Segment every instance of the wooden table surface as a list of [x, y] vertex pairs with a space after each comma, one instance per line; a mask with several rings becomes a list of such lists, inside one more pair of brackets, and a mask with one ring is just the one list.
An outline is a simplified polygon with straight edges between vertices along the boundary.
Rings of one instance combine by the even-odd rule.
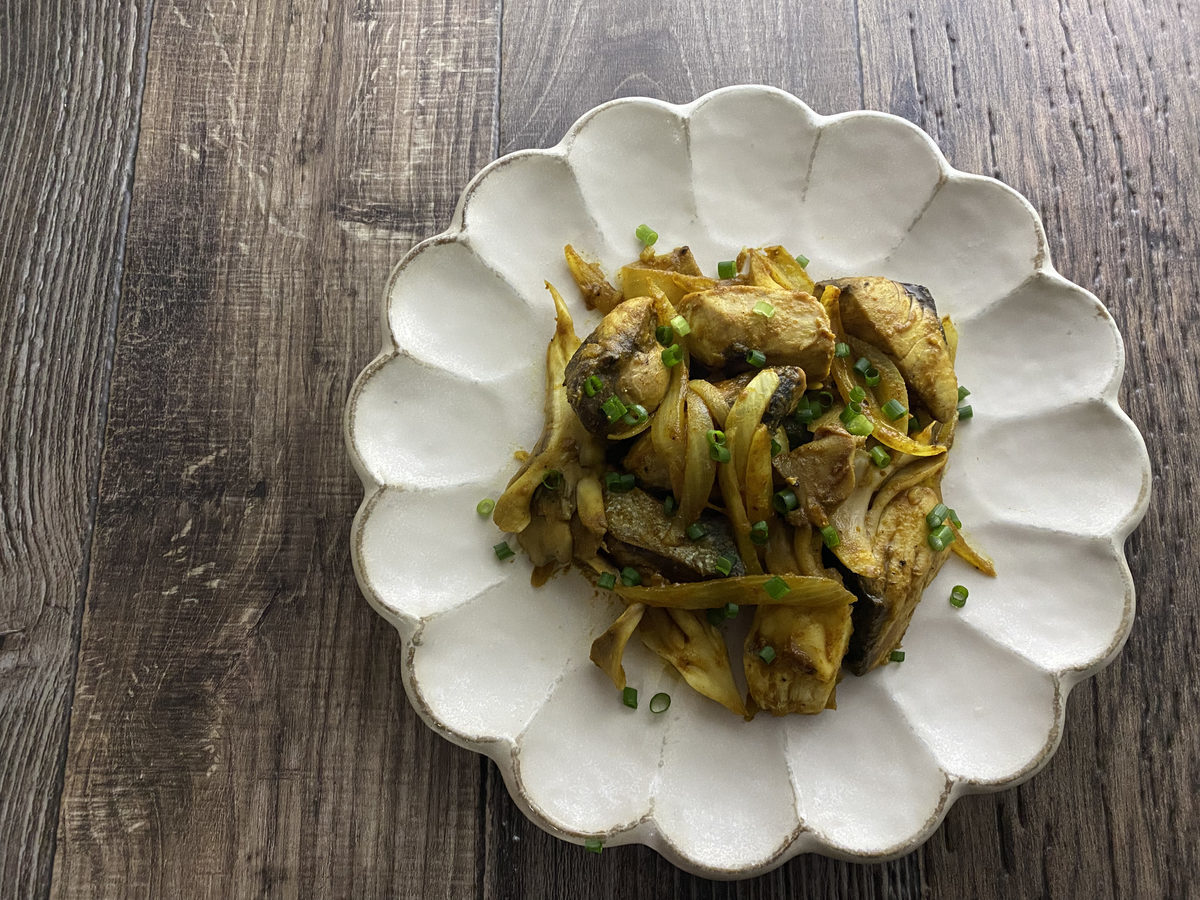
[[[979, 897], [1179, 898], [1200, 893], [1200, 766], [1196, 666], [1200, 645], [1195, 460], [1200, 379], [1197, 355], [1200, 9], [1194, 0], [1036, 0], [664, 3], [588, 0], [8, 0], [0, 6], [0, 629], [0, 896], [220, 898], [265, 896], [551, 898]], [[639, 94], [679, 101], [740, 81], [780, 85], [825, 114], [864, 107], [895, 112], [927, 129], [957, 168], [1003, 178], [1042, 212], [1058, 269], [1105, 300], [1125, 336], [1128, 360], [1121, 400], [1146, 437], [1155, 470], [1151, 512], [1126, 546], [1139, 591], [1139, 614], [1122, 657], [1071, 695], [1062, 747], [1045, 771], [1018, 789], [961, 800], [926, 846], [895, 862], [860, 866], [811, 856], [744, 883], [714, 883], [683, 874], [643, 847], [613, 848], [598, 857], [542, 834], [514, 808], [492, 764], [433, 735], [408, 707], [399, 676], [400, 641], [358, 594], [347, 539], [361, 490], [347, 463], [339, 425], [350, 382], [381, 344], [378, 310], [388, 267], [418, 240], [443, 228], [469, 176], [500, 153], [554, 143], [578, 115], [608, 98]]]

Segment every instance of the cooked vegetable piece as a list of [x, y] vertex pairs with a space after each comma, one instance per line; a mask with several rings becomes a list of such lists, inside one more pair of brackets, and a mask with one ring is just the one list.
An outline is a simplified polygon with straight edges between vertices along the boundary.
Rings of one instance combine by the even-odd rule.
[[622, 662], [625, 647], [641, 621], [645, 608], [643, 604], [635, 602], [629, 605], [607, 630], [593, 642], [590, 653], [591, 660], [609, 676], [618, 690], [623, 690], [626, 686], [626, 677]]
[[[770, 604], [758, 605], [751, 629], [745, 640], [743, 660], [751, 701], [758, 708], [777, 716], [793, 713], [816, 714], [825, 709], [836, 684], [842, 661], [851, 633], [851, 606], [849, 602], [814, 609]], [[769, 657], [763, 655], [768, 648], [773, 651]]]
[[602, 313], [607, 314], [624, 300], [624, 296], [608, 280], [599, 264], [585, 260], [569, 243], [564, 249], [565, 258], [572, 275], [580, 291], [587, 309], [599, 309]]
[[[758, 349], [776, 366], [796, 366], [803, 369], [808, 381], [819, 381], [827, 376], [833, 353], [834, 338], [825, 308], [813, 297], [802, 291], [788, 291], [736, 284], [721, 284], [709, 290], [689, 294], [675, 305], [691, 326], [689, 348], [694, 357], [710, 367], [745, 368], [746, 353]], [[775, 308], [775, 314], [769, 318], [754, 313], [755, 304], [763, 300]]]
[[714, 700], [733, 712], [745, 716], [746, 708], [735, 684], [724, 639], [720, 631], [706, 621], [702, 612], [684, 609], [647, 608], [644, 614], [640, 631], [643, 642], [648, 648], [673, 665], [690, 685], [702, 695]]

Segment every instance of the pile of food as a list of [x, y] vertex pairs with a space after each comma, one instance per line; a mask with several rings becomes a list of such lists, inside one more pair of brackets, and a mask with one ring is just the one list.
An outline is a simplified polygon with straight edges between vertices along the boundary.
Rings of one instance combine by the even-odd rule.
[[[494, 522], [516, 538], [535, 565], [535, 584], [573, 563], [626, 604], [623, 612], [593, 644], [592, 659], [624, 690], [623, 650], [633, 635], [675, 667], [691, 687], [740, 715], [814, 713], [835, 707], [835, 689], [844, 668], [859, 675], [902, 655], [898, 648], [923, 592], [952, 550], [989, 575], [992, 564], [963, 537], [957, 515], [943, 503], [940, 484], [958, 421], [971, 415], [953, 368], [958, 335], [925, 288], [876, 277], [848, 277], [817, 284], [806, 273], [808, 261], [776, 246], [744, 250], [708, 278], [686, 246], [660, 256], [652, 247], [657, 235], [641, 226], [642, 254], [619, 271], [619, 288], [569, 245], [565, 256], [587, 306], [605, 317], [581, 343], [561, 295], [547, 282], [558, 316], [548, 351], [544, 432], [494, 507]], [[743, 697], [731, 665], [725, 624], [750, 610], [754, 617], [741, 648], [747, 694]]]

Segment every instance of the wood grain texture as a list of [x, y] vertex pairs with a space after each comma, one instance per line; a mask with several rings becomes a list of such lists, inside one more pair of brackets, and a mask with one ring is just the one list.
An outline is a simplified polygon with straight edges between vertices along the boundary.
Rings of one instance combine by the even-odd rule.
[[416, 239], [443, 225], [465, 180], [493, 154], [498, 19], [491, 4], [160, 1], [155, 9], [104, 462], [53, 885], [57, 897], [413, 896], [458, 897], [475, 893], [478, 760], [434, 736], [409, 709], [400, 683], [398, 639], [359, 596], [349, 565], [349, 528], [362, 491], [347, 462], [341, 435], [342, 409], [353, 377], [380, 347], [378, 304], [389, 268]]
[[145, 2], [113, 2], [105, 12], [69, 2], [15, 3], [0, 6], [0, 266], [0, 896], [44, 894], [49, 884], [60, 784], [100, 460], [100, 445], [113, 345], [124, 226], [148, 29]]

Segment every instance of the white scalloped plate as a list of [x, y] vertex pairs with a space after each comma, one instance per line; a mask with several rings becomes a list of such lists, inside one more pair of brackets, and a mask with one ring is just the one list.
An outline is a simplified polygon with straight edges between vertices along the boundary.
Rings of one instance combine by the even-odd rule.
[[[349, 396], [346, 443], [367, 492], [353, 527], [353, 561], [363, 592], [405, 641], [403, 678], [415, 709], [441, 735], [495, 759], [515, 800], [538, 826], [571, 841], [643, 842], [686, 869], [711, 877], [749, 877], [806, 851], [862, 860], [897, 857], [927, 839], [958, 795], [1017, 784], [1045, 764], [1060, 740], [1067, 692], [1118, 654], [1134, 615], [1134, 589], [1122, 546], [1149, 503], [1150, 468], [1143, 440], [1117, 403], [1124, 349], [1112, 319], [1096, 297], [1058, 275], [1049, 262], [1042, 225], [1028, 201], [998, 181], [953, 170], [926, 133], [899, 117], [864, 111], [825, 117], [776, 88], [741, 86], [716, 91], [682, 107], [642, 98], [615, 100], [586, 113], [555, 148], [511, 154], [490, 164], [466, 187], [448, 231], [417, 245], [395, 269], [386, 292], [384, 352], [363, 371]], [[553, 309], [542, 280], [562, 285], [582, 336], [599, 320], [579, 303], [561, 253], [568, 241], [601, 260], [609, 272], [637, 254], [634, 227], [646, 220], [666, 247], [687, 243], [709, 270], [744, 246], [779, 243], [811, 257], [814, 278], [871, 273], [924, 284], [960, 327], [959, 377], [971, 388], [976, 417], [960, 427], [944, 492], [997, 563], [1000, 577], [990, 581], [953, 559], [928, 591], [905, 638], [906, 661], [841, 683], [836, 712], [744, 722], [691, 691], [643, 648], [631, 645], [625, 667], [644, 698], [666, 689], [674, 702], [663, 716], [627, 709], [588, 658], [589, 645], [617, 609], [574, 571], [533, 590], [527, 559], [498, 563], [490, 547], [502, 537], [473, 511], [478, 498], [498, 496], [515, 468], [514, 450], [531, 447], [542, 426], [544, 351], [553, 329]], [[964, 610], [942, 601], [956, 581], [971, 589]]]

